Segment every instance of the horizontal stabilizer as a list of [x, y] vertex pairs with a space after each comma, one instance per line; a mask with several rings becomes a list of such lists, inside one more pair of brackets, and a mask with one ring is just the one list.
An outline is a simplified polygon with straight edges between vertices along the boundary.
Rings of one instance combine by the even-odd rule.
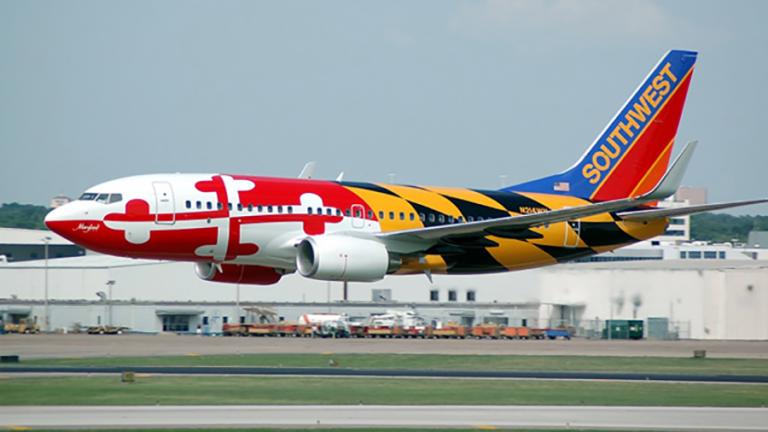
[[681, 216], [723, 209], [763, 203], [768, 202], [768, 199], [759, 199], [757, 200], [751, 200], [720, 203], [690, 206], [674, 208], [662, 208], [622, 212], [617, 214], [622, 220], [646, 220], [664, 217], [668, 217]]

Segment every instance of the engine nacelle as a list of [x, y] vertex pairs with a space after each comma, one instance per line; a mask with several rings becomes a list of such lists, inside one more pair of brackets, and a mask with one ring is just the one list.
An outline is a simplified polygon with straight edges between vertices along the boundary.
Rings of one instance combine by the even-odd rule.
[[218, 282], [263, 285], [270, 285], [279, 281], [282, 275], [275, 268], [252, 265], [226, 264], [220, 264], [221, 270], [220, 272], [216, 264], [208, 262], [199, 262], [195, 264], [195, 271], [198, 277], [204, 280]]
[[391, 258], [385, 246], [377, 241], [342, 235], [325, 235], [306, 238], [299, 243], [296, 261], [298, 271], [303, 276], [315, 279], [333, 281], [347, 281], [368, 282], [380, 280], [388, 273], [398, 268], [400, 261]]

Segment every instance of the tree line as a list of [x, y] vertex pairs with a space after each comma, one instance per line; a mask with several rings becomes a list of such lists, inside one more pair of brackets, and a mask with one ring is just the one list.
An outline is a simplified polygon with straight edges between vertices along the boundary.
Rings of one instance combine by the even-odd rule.
[[[750, 230], [768, 230], [768, 216], [757, 215], [753, 216], [745, 215], [737, 216], [721, 213], [706, 213], [691, 216], [691, 240], [718, 242], [727, 242], [731, 241], [746, 242]], [[36, 229], [46, 229], [43, 221], [45, 216], [50, 210], [43, 206], [14, 203], [0, 205], [0, 227]]]

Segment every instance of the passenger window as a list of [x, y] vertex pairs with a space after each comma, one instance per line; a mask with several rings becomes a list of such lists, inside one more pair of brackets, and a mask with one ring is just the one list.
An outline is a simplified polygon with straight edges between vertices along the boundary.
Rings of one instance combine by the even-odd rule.
[[384, 213], [383, 211], [379, 211], [378, 216], [379, 220], [383, 220], [384, 218]]
[[243, 209], [243, 207], [241, 203], [238, 203], [237, 206], [238, 211], [242, 211]]
[[118, 193], [119, 194], [110, 194], [109, 203], [113, 203], [122, 201], [122, 195]]
[[212, 204], [210, 201], [206, 203], [206, 206], [208, 210], [211, 210], [212, 208]]
[[322, 215], [323, 213], [322, 208], [318, 207], [317, 209], [317, 213], [318, 215]]
[[257, 211], [260, 213], [263, 212], [263, 207], [262, 205], [258, 205], [257, 207]]
[[293, 207], [291, 206], [287, 206], [287, 212], [288, 214], [292, 214], [293, 212]]
[[400, 220], [404, 220], [405, 218], [404, 212], [399, 212], [399, 218]]
[[217, 209], [220, 210], [223, 208], [223, 204], [221, 202], [217, 202]]
[[427, 221], [426, 220], [425, 214], [423, 213], [419, 213], [419, 219], [423, 222]]
[[440, 214], [438, 217], [438, 222], [442, 224], [443, 223], [445, 222], [445, 218], [443, 214]]
[[454, 218], [453, 216], [449, 216], [448, 219], [448, 223], [454, 223]]
[[368, 219], [372, 219], [374, 218], [374, 214], [373, 210], [368, 210], [367, 215]]
[[431, 213], [429, 215], [429, 222], [435, 222], [435, 214]]
[[326, 211], [326, 215], [331, 216], [333, 215], [333, 209], [331, 208], [327, 208]]
[[232, 203], [228, 203], [228, 209], [230, 212], [233, 208], [233, 204]]
[[272, 213], [273, 212], [273, 208], [270, 204], [268, 207], [267, 205], [267, 211], [268, 213]]
[[277, 205], [277, 211], [278, 213], [282, 213], [283, 212], [283, 208], [280, 204], [278, 207]]
[[389, 218], [390, 220], [394, 220], [395, 218], [394, 213], [395, 212], [391, 211], [389, 213]]
[[342, 214], [341, 210], [340, 209], [336, 209], [336, 214], [337, 216], [341, 216]]
[[346, 208], [348, 209], [345, 209], [344, 214], [345, 212], [345, 216], [349, 217], [351, 214], [351, 213], [350, 209]]
[[200, 210], [201, 208], [202, 210], [202, 205], [201, 201], [196, 201], [196, 209]]
[[313, 209], [310, 207], [308, 207], [307, 210], [307, 214], [311, 215], [312, 213], [313, 215]]
[[191, 208], [191, 201], [187, 200], [185, 203], [186, 208], [189, 209]]
[[253, 210], [253, 206], [252, 204], [248, 204], [247, 208], [248, 212], [252, 212]]
[[473, 216], [468, 216], [467, 219], [469, 222], [473, 222], [474, 220]]
[[414, 221], [415, 217], [414, 213], [410, 212], [412, 213], [409, 213], [409, 217], [410, 221]]

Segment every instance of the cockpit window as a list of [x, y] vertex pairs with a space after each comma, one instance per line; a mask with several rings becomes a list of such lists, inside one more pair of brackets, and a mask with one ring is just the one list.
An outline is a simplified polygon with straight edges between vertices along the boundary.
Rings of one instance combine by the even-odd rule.
[[96, 199], [97, 195], [96, 193], [86, 193], [88, 192], [84, 193], [79, 197], [79, 200], [83, 200], [88, 201]]
[[105, 204], [109, 204], [118, 202], [122, 201], [122, 194], [118, 193], [114, 193], [110, 194], [106, 193], [93, 193], [87, 192], [82, 194], [79, 198], [79, 200], [88, 201], [93, 201], [100, 202]]

